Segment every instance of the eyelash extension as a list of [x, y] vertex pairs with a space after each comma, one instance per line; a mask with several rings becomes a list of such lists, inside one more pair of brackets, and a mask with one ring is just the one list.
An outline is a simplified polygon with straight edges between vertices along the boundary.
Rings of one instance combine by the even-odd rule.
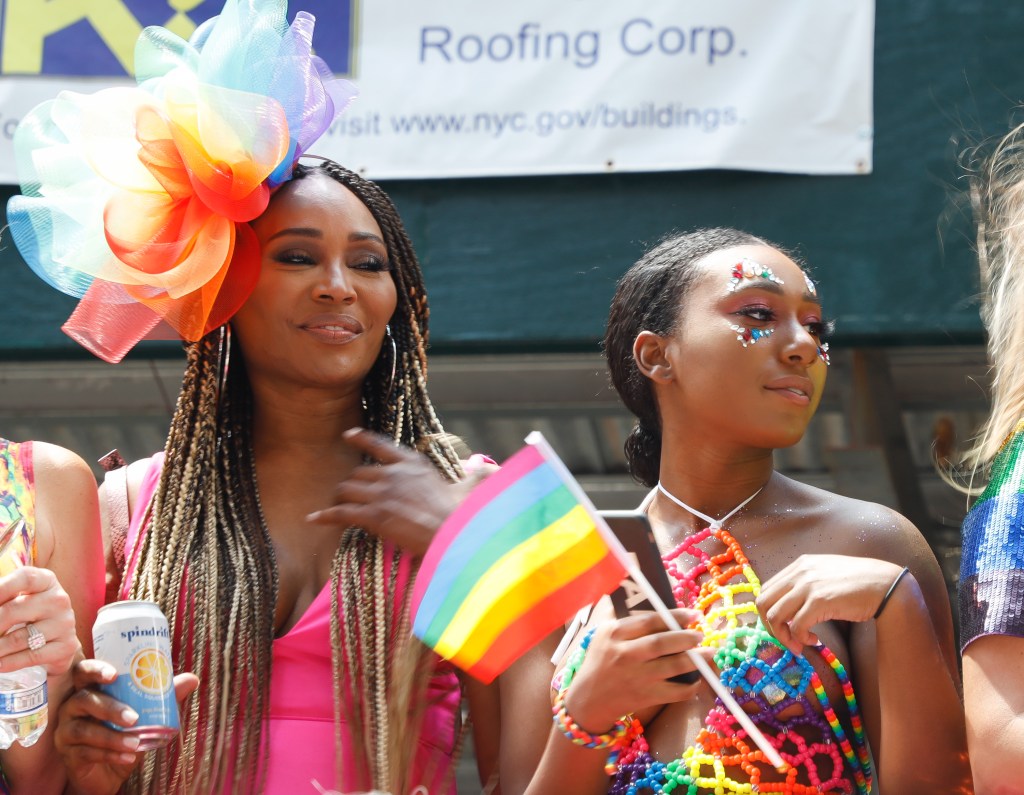
[[351, 267], [372, 272], [389, 272], [393, 270], [390, 260], [383, 260], [377, 257], [370, 257], [364, 260], [355, 264]]
[[290, 251], [285, 251], [276, 255], [273, 259], [277, 262], [284, 265], [291, 265], [295, 266], [302, 265], [309, 265], [313, 264], [313, 259], [308, 254]]
[[[274, 260], [282, 265], [291, 266], [311, 266], [316, 264], [316, 260], [310, 255], [302, 253], [294, 253], [285, 251], [275, 256]], [[390, 261], [380, 259], [375, 256], [352, 264], [352, 268], [369, 272], [391, 272], [393, 269]]]
[[[766, 307], [753, 306], [742, 308], [734, 314], [746, 317], [759, 322], [772, 322], [777, 319], [774, 311]], [[809, 332], [820, 340], [827, 340], [835, 333], [835, 320], [822, 320], [806, 324]]]
[[808, 324], [809, 332], [821, 340], [829, 339], [834, 333], [836, 324], [834, 320], [825, 320]]
[[734, 314], [762, 322], [773, 322], [776, 318], [775, 312], [769, 308], [758, 306], [751, 306], [740, 309]]

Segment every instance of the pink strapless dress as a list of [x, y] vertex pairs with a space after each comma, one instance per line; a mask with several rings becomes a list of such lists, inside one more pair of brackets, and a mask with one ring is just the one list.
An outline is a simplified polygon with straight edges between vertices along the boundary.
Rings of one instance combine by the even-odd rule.
[[[266, 727], [269, 732], [269, 757], [265, 760], [267, 774], [264, 792], [270, 795], [317, 795], [353, 792], [361, 780], [351, 773], [355, 764], [347, 731], [343, 731], [342, 781], [337, 780], [335, 772], [335, 739], [330, 632], [330, 588], [327, 582], [296, 624], [284, 635], [273, 642], [269, 713]], [[456, 738], [460, 699], [459, 683], [451, 665], [439, 659], [428, 687], [427, 702], [410, 787], [425, 786], [428, 795], [455, 794], [454, 778], [450, 771]], [[126, 593], [135, 569], [130, 550], [135, 549], [146, 507], [157, 487], [163, 453], [155, 455], [141, 485], [126, 542], [127, 569], [121, 592]], [[397, 589], [411, 587], [411, 565], [404, 558], [397, 579]]]

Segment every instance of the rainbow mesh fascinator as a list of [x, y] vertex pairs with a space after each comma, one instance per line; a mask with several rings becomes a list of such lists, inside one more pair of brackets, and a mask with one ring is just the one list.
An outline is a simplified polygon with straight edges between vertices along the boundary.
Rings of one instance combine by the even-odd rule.
[[259, 246], [248, 222], [265, 211], [273, 188], [290, 178], [295, 162], [356, 96], [352, 84], [334, 77], [323, 60], [312, 54], [313, 16], [300, 11], [291, 25], [286, 21], [287, 0], [227, 0], [221, 14], [202, 24], [187, 42], [162, 27], [145, 28], [134, 49], [137, 86], [105, 89], [89, 95], [65, 92], [33, 109], [20, 124], [13, 139], [22, 194], [8, 201], [8, 221], [16, 246], [32, 269], [50, 285], [81, 300], [62, 330], [100, 358], [116, 363], [144, 336], [161, 336], [157, 327], [162, 321], [184, 340], [194, 341], [226, 322], [248, 297], [260, 273]]

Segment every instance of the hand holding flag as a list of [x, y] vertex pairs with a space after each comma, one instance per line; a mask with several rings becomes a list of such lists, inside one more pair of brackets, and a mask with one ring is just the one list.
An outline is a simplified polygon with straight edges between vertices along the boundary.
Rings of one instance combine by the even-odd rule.
[[599, 533], [593, 517], [537, 444], [530, 444], [512, 456], [501, 469], [478, 486], [440, 528], [422, 562], [413, 594], [414, 634], [467, 673], [487, 683], [586, 604], [617, 588], [626, 570]]
[[[489, 683], [517, 659], [584, 606], [613, 591], [626, 574], [641, 588], [669, 629], [682, 629], [573, 477], [539, 432], [533, 432], [525, 439], [528, 445], [508, 459], [500, 470], [481, 483], [441, 526], [423, 559], [412, 596], [413, 633], [443, 657], [484, 683]], [[782, 771], [788, 767], [699, 653], [687, 652], [701, 675], [771, 763]]]

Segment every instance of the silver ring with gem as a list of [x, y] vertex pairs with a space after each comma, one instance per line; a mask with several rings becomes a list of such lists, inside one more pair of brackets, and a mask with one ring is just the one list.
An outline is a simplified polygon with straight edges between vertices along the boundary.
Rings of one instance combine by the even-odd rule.
[[28, 647], [30, 650], [37, 651], [41, 650], [45, 645], [47, 641], [43, 633], [32, 624], [26, 624], [26, 628], [28, 635]]

